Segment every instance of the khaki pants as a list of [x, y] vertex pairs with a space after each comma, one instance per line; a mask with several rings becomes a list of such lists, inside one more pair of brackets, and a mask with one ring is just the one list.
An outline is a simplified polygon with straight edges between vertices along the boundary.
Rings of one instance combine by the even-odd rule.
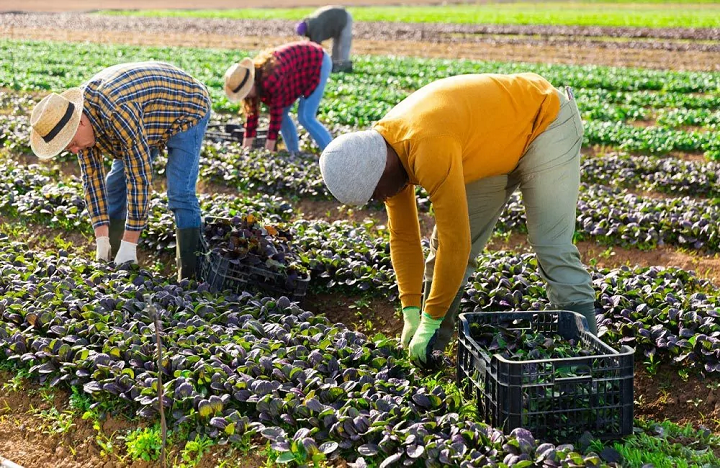
[[[466, 185], [472, 246], [463, 282], [442, 323], [435, 349], [444, 350], [453, 335], [462, 296], [468, 279], [477, 267], [476, 259], [491, 236], [495, 225], [510, 196], [518, 187], [521, 191], [527, 219], [528, 240], [536, 253], [541, 277], [547, 282], [547, 294], [553, 306], [562, 309], [574, 309], [574, 306], [593, 304], [595, 296], [590, 276], [581, 262], [579, 252], [572, 242], [576, 221], [576, 210], [580, 180], [580, 151], [583, 134], [582, 122], [575, 100], [569, 90], [565, 92], [558, 91], [561, 103], [559, 114], [549, 127], [532, 142], [514, 170], [506, 175], [485, 178]], [[423, 306], [429, 292], [434, 272], [438, 235], [435, 227], [430, 242], [431, 250], [425, 265]]]

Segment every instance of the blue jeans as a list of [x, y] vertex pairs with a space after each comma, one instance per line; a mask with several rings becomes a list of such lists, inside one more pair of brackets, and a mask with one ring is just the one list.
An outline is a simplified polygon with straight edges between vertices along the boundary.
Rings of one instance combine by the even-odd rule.
[[[298, 121], [308, 132], [319, 147], [321, 151], [330, 143], [332, 137], [328, 130], [318, 121], [316, 116], [320, 101], [324, 93], [325, 86], [332, 69], [332, 58], [326, 53], [324, 53], [319, 82], [315, 90], [307, 97], [300, 97], [298, 107]], [[289, 114], [292, 105], [283, 109], [283, 115], [281, 127], [281, 134], [286, 147], [291, 152], [299, 152], [299, 143], [296, 128]]]
[[[168, 160], [166, 168], [167, 184], [168, 206], [174, 214], [177, 229], [196, 228], [201, 226], [201, 214], [198, 199], [196, 193], [196, 185], [199, 169], [199, 159], [202, 142], [209, 120], [210, 112], [193, 127], [171, 137], [167, 140]], [[114, 158], [111, 169], [106, 178], [106, 189], [108, 208], [109, 219], [125, 219], [127, 211], [127, 202], [126, 181], [123, 160]], [[151, 161], [158, 156], [158, 148], [151, 148]]]

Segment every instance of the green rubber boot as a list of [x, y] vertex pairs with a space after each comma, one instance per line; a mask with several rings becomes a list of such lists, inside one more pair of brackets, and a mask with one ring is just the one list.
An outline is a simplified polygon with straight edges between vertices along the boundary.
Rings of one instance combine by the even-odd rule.
[[568, 310], [579, 313], [585, 317], [588, 323], [589, 328], [589, 332], [596, 336], [597, 336], [597, 321], [595, 313], [595, 307], [593, 302], [588, 302], [590, 303], [575, 304], [558, 308], [561, 310]]
[[176, 258], [178, 270], [178, 280], [187, 279], [192, 279], [196, 278], [197, 272], [197, 253], [200, 249], [200, 238], [201, 228], [176, 229]]
[[109, 239], [111, 247], [111, 254], [112, 258], [110, 260], [114, 259], [120, 247], [122, 238], [124, 234], [126, 219], [110, 219], [109, 230]]

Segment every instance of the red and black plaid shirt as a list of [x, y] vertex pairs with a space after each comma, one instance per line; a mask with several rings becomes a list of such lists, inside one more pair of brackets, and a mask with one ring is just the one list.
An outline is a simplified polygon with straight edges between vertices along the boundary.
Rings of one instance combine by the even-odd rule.
[[[275, 69], [271, 75], [263, 78], [261, 101], [268, 106], [270, 114], [270, 122], [267, 136], [267, 140], [276, 140], [281, 127], [283, 109], [291, 105], [301, 96], [308, 97], [316, 88], [319, 82], [320, 72], [325, 50], [319, 45], [311, 42], [297, 42], [278, 47], [273, 54], [275, 58], [276, 65]], [[254, 108], [247, 116], [245, 127], [247, 137], [252, 138], [256, 136], [259, 110]]]

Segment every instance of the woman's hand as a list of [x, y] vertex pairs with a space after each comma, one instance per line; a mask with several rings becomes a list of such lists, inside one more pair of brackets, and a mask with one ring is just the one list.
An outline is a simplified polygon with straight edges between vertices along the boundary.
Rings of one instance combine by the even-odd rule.
[[268, 151], [274, 152], [275, 150], [276, 140], [266, 140], [265, 147], [265, 149], [270, 150]]

